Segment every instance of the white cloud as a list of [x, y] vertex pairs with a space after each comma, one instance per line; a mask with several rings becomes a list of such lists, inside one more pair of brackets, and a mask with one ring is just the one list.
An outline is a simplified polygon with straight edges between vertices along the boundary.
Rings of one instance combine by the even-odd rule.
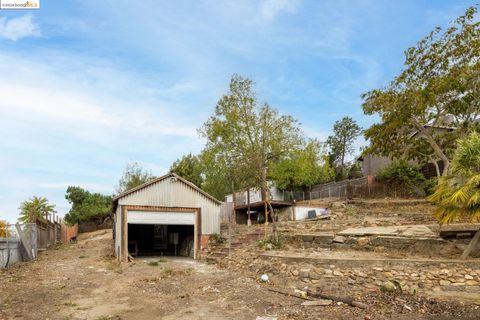
[[[156, 98], [177, 96], [193, 88], [195, 84], [189, 82], [177, 84], [161, 89], [147, 87], [141, 81], [133, 85], [125, 79], [136, 77], [132, 74], [123, 74], [98, 62], [89, 64], [88, 74], [83, 77], [66, 75], [65, 70], [80, 68], [67, 59], [58, 65], [48, 65], [19, 56], [0, 53], [0, 73], [8, 76], [0, 76], [0, 95], [0, 111], [8, 115], [10, 119], [15, 119], [38, 126], [43, 122], [56, 127], [66, 127], [77, 136], [96, 141], [99, 135], [103, 136], [107, 135], [117, 141], [123, 133], [134, 134], [148, 134], [157, 136], [174, 136], [198, 140], [195, 124], [199, 120], [189, 113], [178, 112], [175, 102]], [[123, 91], [129, 89], [128, 98], [117, 96]], [[57, 57], [54, 53], [49, 57]]]
[[31, 15], [28, 14], [23, 16], [14, 18], [8, 19], [4, 17], [0, 17], [0, 38], [16, 41], [28, 37], [37, 37], [41, 35], [39, 27], [35, 24]]
[[299, 0], [263, 0], [260, 4], [260, 12], [263, 18], [272, 21], [276, 16], [276, 15], [283, 11], [290, 13], [294, 13], [299, 3]]
[[113, 186], [109, 184], [91, 183], [84, 183], [77, 181], [59, 181], [61, 182], [44, 183], [40, 183], [37, 185], [39, 188], [52, 189], [59, 189], [63, 192], [70, 186], [80, 186], [85, 189], [91, 192], [102, 192], [108, 194], [113, 192]]

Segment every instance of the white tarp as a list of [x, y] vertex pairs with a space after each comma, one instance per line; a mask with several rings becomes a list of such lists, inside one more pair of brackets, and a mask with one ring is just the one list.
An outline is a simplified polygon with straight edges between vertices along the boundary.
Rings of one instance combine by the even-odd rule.
[[127, 222], [130, 224], [152, 224], [175, 225], [195, 225], [194, 217], [194, 213], [188, 212], [169, 212], [135, 211], [128, 211]]

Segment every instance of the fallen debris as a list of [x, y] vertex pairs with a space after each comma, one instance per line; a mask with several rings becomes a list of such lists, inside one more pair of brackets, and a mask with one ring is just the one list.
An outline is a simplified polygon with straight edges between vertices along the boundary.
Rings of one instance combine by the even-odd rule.
[[353, 300], [354, 299], [348, 298], [340, 297], [324, 294], [318, 291], [320, 289], [318, 288], [317, 287], [317, 292], [314, 292], [310, 290], [307, 290], [307, 295], [310, 297], [317, 298], [326, 299], [338, 302], [341, 302], [350, 306], [357, 307], [361, 309], [366, 309], [367, 305], [361, 302]]
[[306, 301], [301, 304], [303, 306], [327, 306], [332, 304], [333, 302], [332, 300], [326, 299], [318, 299], [320, 300], [316, 300]]
[[267, 288], [267, 290], [287, 296], [292, 297], [294, 297], [305, 300], [313, 300], [307, 296], [308, 295], [296, 294], [287, 292], [274, 288]]

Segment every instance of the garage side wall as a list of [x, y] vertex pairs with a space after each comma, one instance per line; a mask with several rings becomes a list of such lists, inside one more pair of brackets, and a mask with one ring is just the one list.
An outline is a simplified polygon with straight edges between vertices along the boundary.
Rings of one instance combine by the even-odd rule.
[[115, 251], [117, 257], [119, 253], [119, 249], [121, 246], [121, 207], [119, 204], [116, 209], [115, 220]]
[[[173, 207], [201, 208], [201, 234], [206, 235], [220, 233], [220, 205], [181, 181], [174, 179], [167, 178], [123, 197], [119, 199], [118, 207], [128, 205], [148, 206]], [[117, 219], [117, 230], [120, 230], [119, 219]], [[117, 207], [117, 218], [120, 217], [119, 210]]]

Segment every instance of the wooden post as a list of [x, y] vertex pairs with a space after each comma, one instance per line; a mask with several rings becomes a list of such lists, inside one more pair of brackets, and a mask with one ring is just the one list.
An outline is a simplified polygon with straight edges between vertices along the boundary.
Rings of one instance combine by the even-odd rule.
[[57, 216], [56, 218], [55, 213], [53, 213], [53, 219], [54, 235], [54, 244], [58, 243], [57, 242], [57, 227], [56, 220]]
[[480, 239], [480, 228], [475, 234], [474, 236], [465, 250], [462, 254], [461, 257], [461, 259], [466, 259], [470, 254], [476, 246]]
[[250, 226], [251, 226], [251, 222], [250, 207], [250, 190], [251, 189], [247, 188], [247, 217], [248, 215], [247, 221], [247, 225]]

